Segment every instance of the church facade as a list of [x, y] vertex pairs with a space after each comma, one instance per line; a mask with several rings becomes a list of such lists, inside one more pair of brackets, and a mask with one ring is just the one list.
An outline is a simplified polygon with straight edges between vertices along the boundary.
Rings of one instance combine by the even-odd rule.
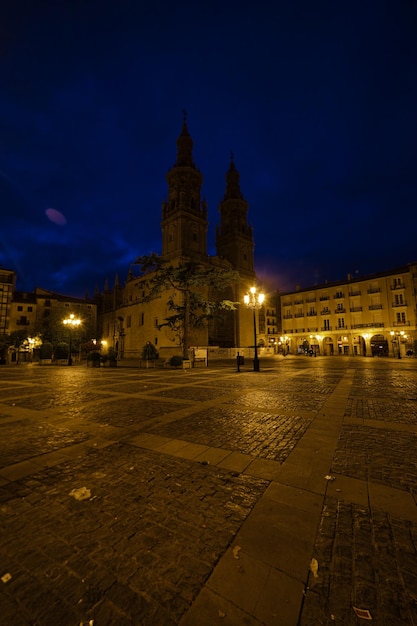
[[[243, 305], [243, 295], [255, 284], [253, 228], [248, 223], [248, 204], [240, 191], [239, 175], [232, 157], [226, 176], [226, 187], [224, 196], [219, 205], [220, 223], [216, 229], [216, 256], [207, 255], [207, 234], [208, 230], [207, 205], [201, 194], [203, 177], [193, 160], [193, 141], [184, 118], [182, 130], [177, 140], [177, 151], [175, 164], [166, 175], [168, 190], [167, 198], [162, 204], [161, 232], [162, 238], [162, 259], [175, 266], [192, 260], [202, 267], [237, 270], [240, 279], [222, 292], [222, 298], [238, 303], [235, 311], [228, 311], [219, 319], [199, 329], [190, 329], [189, 346], [201, 347], [216, 346], [227, 348], [253, 345], [253, 313]], [[117, 350], [119, 359], [140, 358], [143, 348], [147, 342], [153, 343], [163, 358], [183, 352], [179, 341], [167, 327], [159, 327], [169, 314], [167, 302], [170, 296], [180, 298], [182, 294], [167, 292], [150, 301], [146, 301], [146, 282], [143, 276], [135, 274], [135, 267], [131, 266], [123, 286], [116, 280], [112, 289], [105, 287], [103, 294], [97, 294], [99, 334], [104, 344]]]

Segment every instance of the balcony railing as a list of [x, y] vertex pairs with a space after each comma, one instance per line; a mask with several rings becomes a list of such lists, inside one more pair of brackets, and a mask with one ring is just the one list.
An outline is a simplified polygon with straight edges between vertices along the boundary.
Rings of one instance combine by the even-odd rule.
[[407, 301], [402, 301], [400, 302], [394, 302], [392, 303], [392, 307], [396, 307], [407, 306]]
[[402, 283], [397, 283], [393, 285], [391, 285], [391, 290], [399, 289], [403, 289], [405, 288], [405, 284], [401, 282]]
[[316, 316], [317, 314], [317, 312], [315, 311], [309, 311], [311, 312], [307, 312], [306, 315], [309, 317]]
[[330, 331], [332, 330], [332, 326], [323, 326], [322, 328], [321, 326], [321, 331]]
[[356, 307], [350, 307], [350, 312], [360, 312], [364, 309], [363, 308], [362, 306], [358, 306]]
[[405, 320], [403, 321], [399, 321], [393, 322], [393, 326], [395, 327], [404, 326], [410, 326], [410, 321], [405, 321]]
[[346, 312], [346, 309], [344, 308], [338, 308], [334, 310], [335, 314], [344, 313]]
[[345, 293], [338, 293], [333, 296], [335, 300], [336, 299], [341, 299], [345, 297], [344, 294]]
[[349, 292], [349, 296], [360, 296], [361, 294], [361, 290], [353, 291], [353, 290]]
[[320, 296], [319, 300], [322, 301], [324, 301], [329, 300], [329, 296]]
[[286, 314], [288, 315], [284, 315], [283, 318], [284, 319], [292, 319], [293, 317], [293, 315], [291, 314]]
[[330, 315], [330, 310], [328, 309], [324, 309], [319, 313], [322, 315]]
[[381, 289], [380, 287], [377, 287], [373, 288], [369, 288], [367, 291], [368, 294], [378, 293], [382, 290]]
[[293, 316], [296, 318], [302, 318], [304, 317], [304, 313], [297, 313]]
[[372, 323], [364, 324], [354, 324], [350, 327], [353, 329], [362, 328], [383, 328], [385, 323], [381, 322], [378, 323], [376, 322]]
[[372, 304], [374, 305], [369, 305], [368, 309], [371, 310], [375, 310], [384, 308], [382, 304]]

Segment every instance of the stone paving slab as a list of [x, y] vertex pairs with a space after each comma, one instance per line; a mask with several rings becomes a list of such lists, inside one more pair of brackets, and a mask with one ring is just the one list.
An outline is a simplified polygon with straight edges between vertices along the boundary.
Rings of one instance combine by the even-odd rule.
[[[353, 608], [370, 611], [374, 625], [416, 624], [417, 547], [413, 416], [417, 363], [413, 360], [318, 358], [313, 360], [300, 357], [270, 363], [264, 372], [238, 372], [226, 367], [182, 371], [111, 368], [0, 368], [0, 388], [11, 384], [31, 406], [13, 406], [12, 396], [0, 396], [0, 423], [6, 428], [0, 452], [12, 458], [18, 440], [24, 450], [26, 430], [33, 443], [32, 455], [24, 461], [8, 462], [0, 473], [0, 576], [0, 626], [78, 626], [94, 619], [94, 626], [253, 625], [303, 626], [335, 623], [348, 626], [362, 623]], [[38, 428], [46, 418], [52, 441], [59, 441], [54, 450]], [[351, 409], [367, 404], [375, 409], [372, 418]], [[220, 394], [204, 394], [214, 383]]]
[[[51, 600], [47, 593], [43, 599], [39, 591], [55, 578], [54, 589], [58, 582], [65, 591], [68, 619], [63, 623], [74, 624], [91, 617], [97, 620], [103, 603], [109, 605], [116, 624], [123, 619], [128, 623], [159, 624], [176, 623], [214, 565], [264, 489], [265, 481], [247, 477], [231, 477], [229, 472], [193, 463], [191, 472], [190, 461], [164, 456], [162, 465], [154, 452], [116, 444], [105, 449], [92, 452], [79, 461], [69, 461], [53, 469], [37, 470], [18, 482], [19, 498], [4, 500], [0, 511], [2, 566], [13, 578], [0, 591], [13, 606], [16, 615], [43, 625]], [[30, 552], [17, 533], [23, 528], [31, 538]], [[30, 603], [22, 602], [30, 587], [37, 600]], [[83, 498], [83, 488], [90, 492]], [[80, 492], [78, 501], [74, 490]]]

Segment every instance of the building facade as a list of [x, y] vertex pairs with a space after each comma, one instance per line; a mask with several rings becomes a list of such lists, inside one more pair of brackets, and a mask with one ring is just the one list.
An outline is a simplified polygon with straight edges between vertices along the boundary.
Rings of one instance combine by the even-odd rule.
[[363, 277], [349, 277], [346, 281], [328, 283], [279, 295], [282, 323], [282, 333], [280, 338], [281, 352], [306, 353], [329, 355], [387, 356], [402, 357], [413, 351], [416, 339], [417, 307], [417, 264], [411, 264], [391, 271]]
[[[191, 260], [206, 268], [233, 269], [239, 273], [240, 280], [221, 292], [221, 298], [243, 304], [243, 295], [256, 281], [254, 266], [254, 247], [252, 227], [248, 223], [248, 204], [240, 191], [239, 175], [232, 156], [226, 176], [226, 187], [224, 196], [219, 205], [220, 223], [216, 230], [216, 256], [208, 256], [207, 251], [207, 234], [208, 228], [207, 205], [201, 194], [203, 177], [193, 160], [193, 143], [184, 118], [182, 130], [177, 140], [177, 152], [175, 164], [166, 175], [168, 190], [167, 198], [162, 204], [161, 234], [162, 238], [162, 258], [175, 266]], [[143, 347], [148, 342], [153, 343], [163, 357], [180, 352], [179, 343], [168, 328], [160, 328], [161, 322], [169, 316], [168, 297], [181, 298], [179, 293], [166, 294], [154, 300], [145, 302], [146, 294], [145, 280], [135, 273], [135, 268], [131, 266], [125, 283], [121, 285], [117, 277], [112, 290], [106, 285], [103, 293], [96, 295], [99, 306], [99, 332], [103, 341], [116, 349], [120, 358], [140, 358]], [[190, 345], [230, 347], [253, 345], [253, 332], [252, 313], [239, 303], [236, 310], [227, 312], [221, 320], [213, 321], [206, 327], [191, 330]]]
[[16, 273], [12, 270], [10, 270], [0, 267], [0, 334], [9, 334], [10, 318], [10, 312], [16, 281]]
[[67, 340], [65, 333], [63, 321], [72, 314], [81, 321], [79, 336], [86, 340], [97, 339], [97, 304], [91, 300], [70, 297], [37, 287], [33, 292], [14, 291], [10, 302], [9, 311], [8, 329], [6, 334], [23, 331], [26, 338], [19, 346], [12, 346], [8, 349], [7, 360], [11, 362], [29, 360], [36, 358], [36, 350], [44, 338], [48, 336], [54, 327], [62, 327], [62, 340]]

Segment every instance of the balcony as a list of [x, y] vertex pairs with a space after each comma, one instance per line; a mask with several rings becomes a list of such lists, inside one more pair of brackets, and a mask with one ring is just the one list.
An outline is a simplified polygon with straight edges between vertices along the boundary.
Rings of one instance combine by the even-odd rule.
[[393, 327], [398, 327], [411, 326], [410, 321], [405, 321], [406, 320], [402, 321], [397, 321], [392, 323]]
[[316, 302], [316, 298], [314, 297], [315, 298], [311, 297], [308, 297], [310, 298], [306, 298], [306, 303], [309, 303]]
[[405, 287], [405, 285], [402, 281], [401, 283], [397, 283], [393, 285], [391, 285], [391, 290], [402, 289], [406, 288]]
[[319, 300], [322, 301], [324, 301], [329, 300], [329, 296], [320, 296]]
[[298, 305], [303, 304], [304, 301], [301, 299], [295, 299], [294, 302], [295, 305]]
[[317, 312], [315, 311], [309, 311], [311, 312], [307, 312], [306, 315], [309, 317], [316, 316], [317, 314]]
[[356, 296], [361, 296], [361, 290], [353, 291], [353, 290], [349, 292], [349, 296], [353, 297]]
[[322, 315], [330, 315], [330, 310], [326, 308], [327, 309], [323, 309], [320, 313]]
[[362, 306], [359, 306], [355, 307], [350, 307], [350, 312], [362, 312], [363, 308]]
[[346, 296], [343, 295], [345, 294], [341, 292], [340, 293], [336, 293], [333, 297], [335, 298], [333, 299], [342, 299]]
[[374, 288], [369, 288], [367, 291], [368, 294], [380, 293], [381, 289], [380, 287], [376, 287]]
[[304, 313], [297, 313], [293, 316], [296, 318], [302, 318], [304, 317]]
[[384, 308], [382, 304], [372, 304], [374, 305], [369, 305], [368, 309], [371, 310], [375, 310]]
[[291, 314], [286, 314], [288, 315], [284, 315], [283, 318], [284, 319], [292, 319], [293, 317], [293, 315]]
[[381, 322], [378, 323], [376, 322], [372, 323], [364, 324], [354, 324], [350, 327], [353, 329], [364, 328], [383, 328], [385, 323]]
[[332, 330], [332, 326], [323, 326], [322, 328], [321, 326], [321, 331], [330, 331]]
[[392, 307], [400, 307], [407, 306], [407, 301], [402, 301], [400, 302], [394, 302], [392, 303]]
[[346, 309], [344, 308], [338, 308], [334, 310], [334, 313], [337, 314], [345, 313], [346, 311]]
[[28, 320], [16, 320], [16, 325], [19, 326], [25, 326], [30, 325], [30, 321]]

